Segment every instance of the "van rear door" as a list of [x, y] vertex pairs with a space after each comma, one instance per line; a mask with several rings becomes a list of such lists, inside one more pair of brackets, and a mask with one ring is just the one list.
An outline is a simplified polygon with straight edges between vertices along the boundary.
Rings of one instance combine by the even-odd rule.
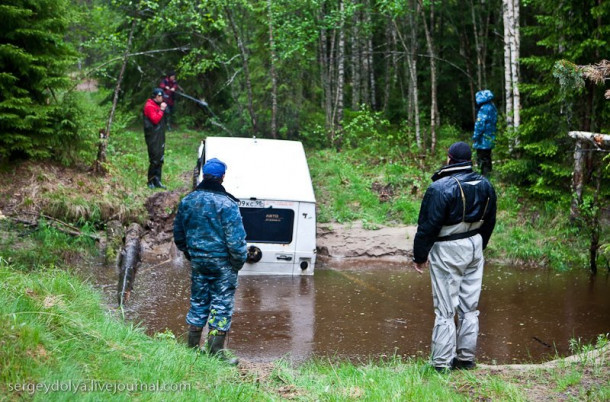
[[246, 240], [249, 246], [258, 247], [262, 253], [261, 259], [255, 263], [248, 263], [244, 266], [243, 273], [255, 273], [259, 274], [268, 273], [288, 275], [292, 275], [295, 261], [296, 230], [295, 219], [298, 209], [298, 202], [250, 200], [240, 200], [240, 210], [246, 233]]

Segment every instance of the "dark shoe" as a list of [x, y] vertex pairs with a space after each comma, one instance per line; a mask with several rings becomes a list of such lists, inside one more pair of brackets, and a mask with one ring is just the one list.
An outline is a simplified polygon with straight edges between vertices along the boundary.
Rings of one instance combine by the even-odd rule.
[[475, 368], [476, 368], [476, 363], [473, 361], [465, 361], [459, 360], [455, 357], [452, 362], [452, 370], [471, 370]]
[[148, 188], [151, 189], [155, 189], [156, 187], [156, 185], [151, 182], [150, 181], [147, 185]]
[[209, 355], [217, 357], [221, 360], [229, 364], [234, 366], [239, 363], [239, 359], [230, 355], [230, 352], [224, 348], [226, 337], [226, 332], [211, 329], [211, 333], [208, 337], [207, 348]]
[[153, 180], [154, 186], [157, 188], [166, 189], [166, 186], [163, 185], [160, 179], [156, 178], [154, 179]]
[[189, 348], [198, 349], [199, 347], [200, 342], [203, 328], [201, 327], [197, 327], [192, 325], [189, 327], [188, 342], [188, 346]]

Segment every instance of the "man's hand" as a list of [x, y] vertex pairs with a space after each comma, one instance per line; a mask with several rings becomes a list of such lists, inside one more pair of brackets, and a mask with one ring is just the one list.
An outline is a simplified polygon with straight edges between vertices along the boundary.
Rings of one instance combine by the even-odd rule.
[[418, 273], [422, 274], [424, 269], [426, 268], [427, 262], [428, 261], [422, 263], [418, 263], [414, 262], [414, 268]]
[[165, 111], [166, 107], [167, 107], [167, 103], [163, 102], [160, 105], [161, 110], [164, 111]]

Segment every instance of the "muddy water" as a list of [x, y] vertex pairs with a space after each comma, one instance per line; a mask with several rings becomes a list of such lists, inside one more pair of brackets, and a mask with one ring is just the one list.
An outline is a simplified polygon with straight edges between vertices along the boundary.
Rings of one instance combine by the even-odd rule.
[[[361, 264], [357, 266], [317, 266], [314, 277], [240, 277], [229, 347], [242, 358], [253, 361], [269, 361], [284, 357], [298, 362], [315, 355], [366, 361], [384, 356], [428, 356], [434, 318], [429, 275], [421, 275], [397, 265]], [[486, 266], [480, 306], [480, 331], [478, 361], [501, 364], [509, 363], [538, 362], [569, 353], [569, 339], [580, 338], [586, 343], [594, 341], [597, 335], [610, 332], [610, 278], [605, 272], [592, 279], [586, 272], [561, 274], [540, 270], [524, 270], [510, 267]], [[150, 334], [168, 329], [180, 337], [184, 337], [186, 329], [184, 318], [189, 306], [190, 279], [188, 266], [178, 263], [145, 264], [140, 268], [126, 314], [129, 319], [142, 323]], [[108, 296], [109, 303], [116, 303], [114, 268], [99, 271], [96, 281]]]

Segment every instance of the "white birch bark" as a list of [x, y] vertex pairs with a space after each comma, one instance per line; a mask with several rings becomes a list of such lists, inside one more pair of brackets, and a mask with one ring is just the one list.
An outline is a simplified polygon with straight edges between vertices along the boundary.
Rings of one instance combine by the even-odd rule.
[[[520, 13], [519, 8], [519, 0], [509, 0], [512, 4], [512, 14], [513, 18], [511, 28], [512, 26], [511, 45], [511, 76], [513, 95], [513, 111], [514, 115], [513, 120], [514, 128], [517, 129], [520, 124], [520, 96], [519, 85], [520, 79], [519, 68], [520, 46], [520, 28], [519, 17]], [[516, 140], [518, 146], [518, 137]]]
[[504, 60], [505, 100], [505, 113], [507, 126], [512, 129], [513, 125], [513, 104], [512, 85], [511, 62], [511, 56], [510, 21], [509, 14], [513, 8], [508, 4], [513, 0], [502, 0], [503, 8], [504, 41]]

